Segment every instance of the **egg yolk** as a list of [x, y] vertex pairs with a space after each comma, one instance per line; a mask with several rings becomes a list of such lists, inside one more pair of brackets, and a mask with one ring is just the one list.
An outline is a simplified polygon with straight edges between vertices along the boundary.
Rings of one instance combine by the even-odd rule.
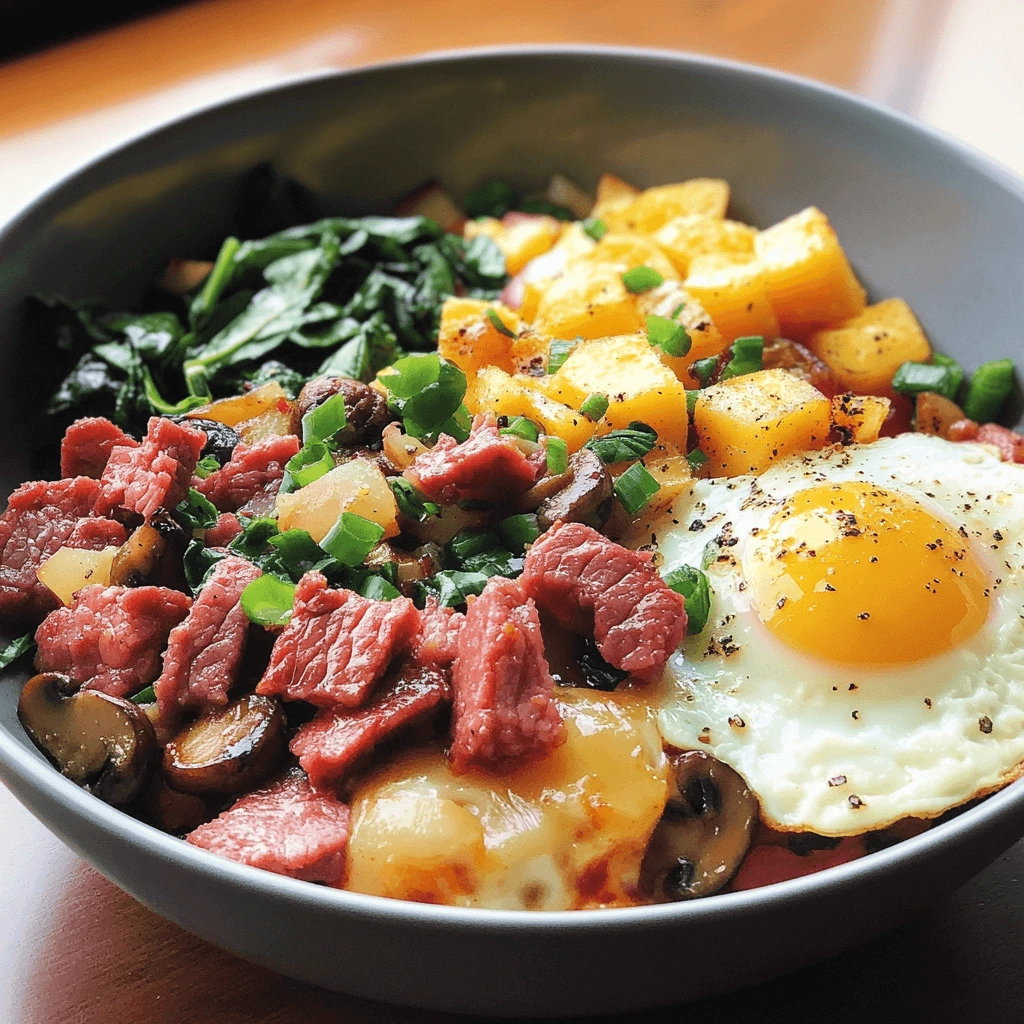
[[774, 636], [788, 645], [819, 659], [853, 665], [908, 663], [939, 655], [972, 637], [987, 619], [989, 601], [987, 576], [967, 542], [966, 535], [938, 518], [913, 498], [868, 484], [844, 483], [812, 487], [793, 495], [775, 515], [768, 528], [751, 538], [742, 566], [760, 619]]

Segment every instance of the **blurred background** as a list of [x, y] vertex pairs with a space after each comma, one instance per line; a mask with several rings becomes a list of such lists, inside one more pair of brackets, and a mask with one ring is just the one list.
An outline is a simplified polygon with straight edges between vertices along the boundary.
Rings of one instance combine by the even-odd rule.
[[1019, 42], [1024, 36], [1024, 0], [521, 0], [513, 7], [479, 0], [105, 0], [59, 8], [33, 0], [0, 0], [0, 218], [10, 214], [72, 167], [124, 139], [188, 111], [262, 85], [331, 68], [353, 66], [430, 50], [520, 42], [595, 42], [687, 50], [766, 65], [856, 91], [936, 125], [1024, 173], [1024, 135], [1019, 130], [1024, 84]]

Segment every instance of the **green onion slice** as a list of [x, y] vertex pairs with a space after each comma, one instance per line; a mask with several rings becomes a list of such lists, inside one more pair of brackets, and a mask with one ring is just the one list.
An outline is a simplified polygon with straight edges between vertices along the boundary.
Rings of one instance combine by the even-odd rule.
[[614, 485], [614, 490], [627, 513], [631, 516], [636, 515], [660, 489], [658, 484], [642, 463], [636, 462], [617, 478]]
[[333, 456], [324, 443], [313, 443], [304, 446], [286, 464], [281, 487], [281, 493], [289, 493], [306, 486], [335, 468]]
[[692, 376], [697, 379], [702, 388], [707, 387], [716, 368], [719, 360], [717, 356], [711, 356], [703, 359], [697, 360], [690, 365], [689, 369]]
[[762, 367], [764, 340], [763, 336], [744, 336], [736, 339], [732, 347], [732, 358], [723, 369], [720, 380], [726, 380], [738, 376], [760, 371]]
[[677, 357], [686, 355], [690, 350], [692, 342], [689, 335], [684, 326], [673, 319], [652, 314], [646, 317], [646, 325], [648, 341], [654, 347], [661, 348], [668, 356]]
[[548, 474], [557, 475], [566, 472], [568, 464], [567, 444], [563, 439], [548, 435], [546, 441], [546, 462]]
[[600, 420], [605, 414], [609, 406], [609, 399], [604, 395], [599, 393], [595, 393], [588, 396], [582, 404], [580, 408], [580, 412], [592, 421]]
[[515, 338], [514, 332], [505, 325], [497, 311], [492, 308], [487, 310], [486, 316], [490, 322], [499, 333], [509, 338]]
[[304, 445], [322, 443], [333, 437], [347, 425], [344, 394], [339, 392], [308, 412], [302, 419], [302, 439]]
[[243, 591], [240, 600], [241, 607], [251, 621], [262, 626], [278, 626], [285, 625], [291, 616], [294, 602], [295, 585], [284, 581], [274, 575], [266, 574], [251, 582]]
[[353, 567], [361, 564], [383, 537], [385, 529], [378, 524], [354, 513], [343, 512], [333, 527], [319, 543], [322, 549], [345, 566]]
[[640, 294], [651, 290], [664, 282], [664, 278], [658, 271], [646, 266], [639, 266], [622, 273], [622, 280], [627, 290], [634, 294]]
[[568, 341], [556, 339], [550, 343], [547, 371], [548, 375], [555, 374], [562, 366], [577, 343], [576, 341]]
[[536, 443], [539, 437], [539, 430], [536, 424], [531, 420], [522, 416], [517, 416], [509, 422], [508, 426], [500, 429], [500, 434], [513, 436]]
[[941, 363], [930, 364], [908, 361], [900, 365], [893, 376], [892, 385], [894, 390], [902, 394], [915, 395], [924, 392], [935, 392], [943, 395], [951, 400], [955, 399], [964, 378], [964, 370], [955, 360], [945, 360]]
[[582, 221], [582, 230], [592, 239], [596, 242], [599, 242], [607, 232], [608, 228], [604, 221], [599, 218], [588, 218]]
[[982, 423], [996, 420], [1013, 389], [1014, 375], [1014, 362], [1007, 358], [982, 364], [974, 373], [969, 385], [964, 405], [965, 416]]
[[687, 635], [699, 634], [704, 628], [710, 613], [712, 592], [707, 575], [701, 570], [684, 564], [663, 576], [665, 584], [684, 598], [687, 621]]

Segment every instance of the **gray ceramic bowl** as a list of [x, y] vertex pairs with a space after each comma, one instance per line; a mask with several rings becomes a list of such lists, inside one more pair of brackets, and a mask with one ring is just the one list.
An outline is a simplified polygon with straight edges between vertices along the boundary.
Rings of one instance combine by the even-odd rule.
[[[1019, 354], [1024, 305], [1018, 258], [1024, 249], [1024, 187], [1009, 173], [916, 123], [834, 90], [750, 67], [663, 53], [573, 47], [446, 55], [306, 80], [215, 107], [140, 138], [70, 176], [0, 232], [0, 488], [5, 493], [31, 474], [26, 454], [46, 361], [24, 334], [22, 299], [34, 290], [131, 302], [169, 254], [208, 253], [227, 232], [242, 174], [261, 160], [297, 177], [333, 212], [379, 212], [424, 178], [439, 177], [457, 194], [493, 176], [536, 188], [555, 170], [591, 187], [604, 169], [643, 186], [711, 174], [732, 182], [737, 215], [764, 226], [813, 202], [827, 211], [872, 296], [903, 295], [917, 311], [936, 345], [971, 367], [988, 358]], [[584, 1014], [662, 1005], [757, 982], [850, 947], [903, 921], [980, 870], [1024, 833], [1024, 782], [919, 837], [851, 864], [777, 886], [689, 903], [636, 909], [542, 914], [462, 910], [384, 900], [313, 886], [217, 859], [110, 808], [65, 780], [34, 751], [15, 719], [19, 678], [0, 681], [0, 777], [38, 818], [104, 875], [159, 913], [227, 950], [300, 979], [369, 997], [439, 1009], [518, 1015]]]

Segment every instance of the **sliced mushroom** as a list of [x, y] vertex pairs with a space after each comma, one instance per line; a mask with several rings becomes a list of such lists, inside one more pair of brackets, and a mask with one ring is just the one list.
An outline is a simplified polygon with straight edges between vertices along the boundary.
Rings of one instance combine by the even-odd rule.
[[186, 415], [170, 417], [174, 420], [202, 430], [206, 435], [207, 440], [201, 452], [200, 458], [213, 456], [221, 465], [230, 460], [235, 449], [242, 439], [239, 433], [231, 426], [216, 420], [199, 418], [191, 418]]
[[197, 794], [212, 793], [230, 794], [246, 791], [261, 782], [274, 771], [285, 749], [286, 719], [280, 703], [274, 699], [248, 694], [223, 708], [207, 712], [176, 735], [165, 747], [163, 763], [168, 784], [181, 792]]
[[301, 436], [301, 421], [306, 414], [338, 393], [343, 393], [346, 417], [346, 429], [338, 440], [345, 444], [366, 444], [380, 440], [382, 429], [395, 419], [387, 407], [387, 401], [379, 391], [360, 381], [342, 377], [322, 376], [309, 381], [302, 389], [295, 406], [293, 431]]
[[185, 834], [192, 831], [207, 820], [210, 816], [205, 803], [200, 797], [171, 789], [163, 778], [158, 775], [152, 781], [141, 798], [139, 810], [142, 817], [148, 822], [164, 831], [177, 834]]
[[670, 755], [672, 773], [669, 796], [662, 818], [653, 834], [641, 867], [641, 885], [656, 902], [678, 901], [711, 895], [726, 885], [738, 868], [749, 847], [758, 816], [758, 803], [740, 776], [730, 767], [701, 751], [677, 751]]
[[514, 511], [519, 513], [536, 511], [541, 504], [572, 483], [574, 474], [568, 468], [564, 473], [542, 477], [538, 482], [519, 497], [514, 506]]
[[542, 531], [549, 529], [556, 521], [585, 523], [596, 528], [602, 526], [610, 511], [613, 488], [612, 479], [602, 460], [594, 451], [584, 448], [574, 454], [569, 460], [569, 469], [572, 475], [569, 483], [559, 491], [544, 500], [537, 509], [538, 525]]
[[[151, 517], [149, 521], [136, 528], [115, 555], [110, 572], [110, 585], [138, 586], [146, 582], [174, 585], [184, 551], [190, 539], [178, 522], [165, 510], [160, 510]], [[172, 570], [169, 574], [163, 570], [168, 568]]]
[[82, 690], [64, 676], [45, 673], [32, 677], [23, 688], [18, 704], [18, 717], [30, 738], [66, 777], [112, 805], [125, 807], [142, 792], [159, 759], [159, 748], [152, 724], [142, 708], [130, 702], [93, 690]]

